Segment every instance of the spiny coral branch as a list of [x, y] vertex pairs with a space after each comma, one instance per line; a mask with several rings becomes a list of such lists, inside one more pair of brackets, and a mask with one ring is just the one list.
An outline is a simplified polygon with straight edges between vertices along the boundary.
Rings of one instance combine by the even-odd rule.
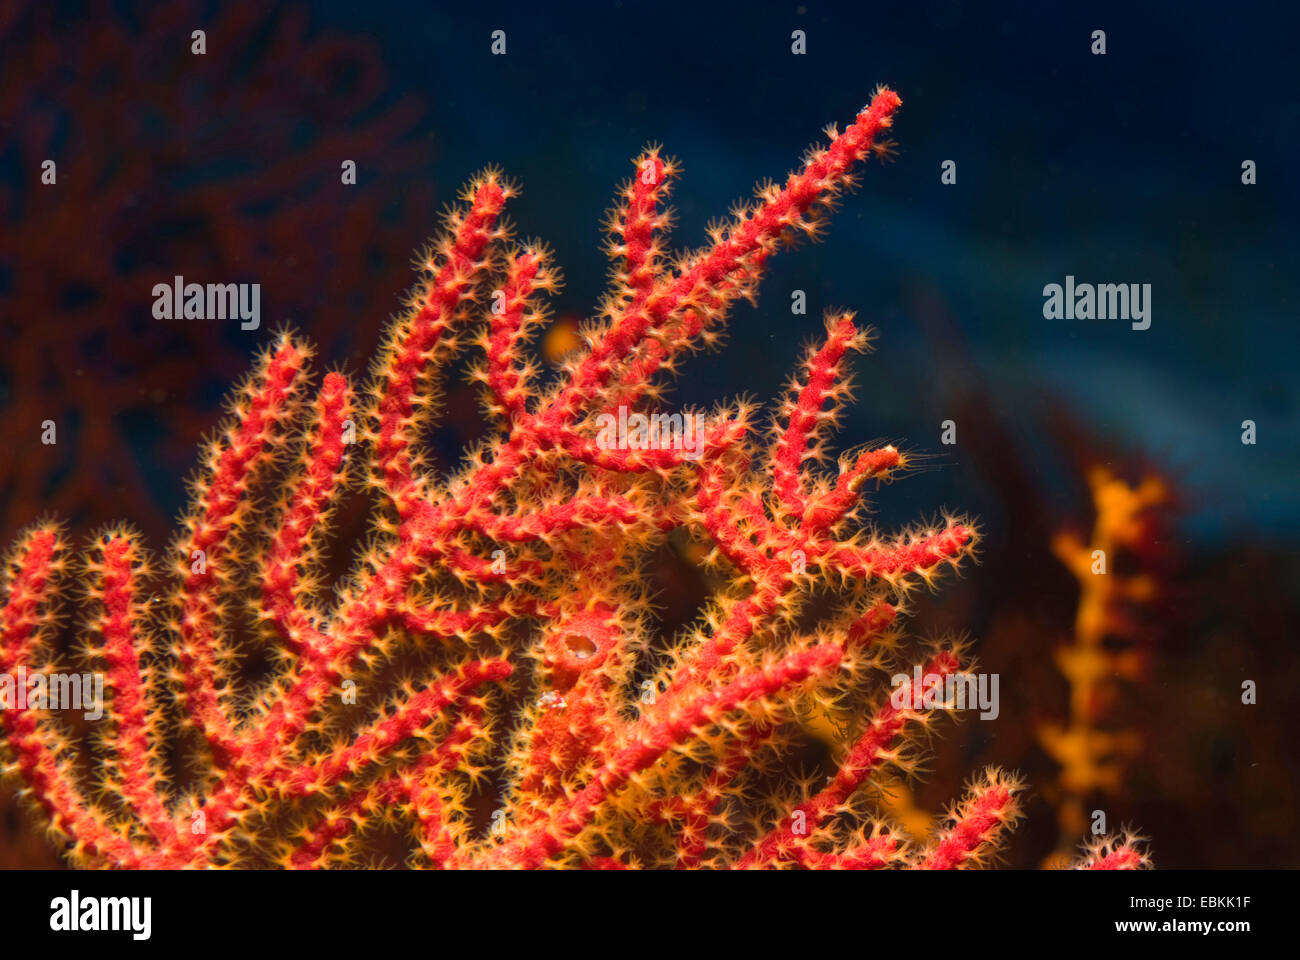
[[[954, 867], [986, 862], [1015, 815], [1016, 780], [990, 771], [929, 845], [912, 840], [865, 809], [863, 784], [887, 766], [913, 770], [919, 741], [951, 703], [917, 705], [910, 682], [890, 692], [891, 671], [914, 660], [899, 649], [907, 592], [970, 559], [978, 536], [966, 518], [888, 536], [859, 524], [869, 485], [905, 471], [908, 456], [891, 445], [855, 453], [826, 474], [831, 435], [851, 394], [847, 362], [871, 343], [850, 312], [828, 311], [824, 341], [811, 347], [766, 443], [756, 437], [748, 404], [711, 413], [656, 411], [664, 380], [687, 354], [712, 344], [739, 299], [753, 300], [768, 258], [799, 236], [817, 237], [827, 212], [890, 125], [901, 100], [882, 88], [847, 128], [810, 153], [781, 186], [765, 185], [695, 252], [669, 256], [667, 196], [678, 165], [648, 148], [607, 221], [613, 287], [556, 381], [544, 387], [526, 350], [561, 279], [541, 243], [515, 244], [502, 211], [518, 190], [491, 169], [470, 183], [420, 266], [422, 277], [383, 341], [370, 381], [355, 392], [344, 373], [328, 372], [313, 390], [307, 345], [285, 332], [266, 348], [204, 456], [180, 533], [155, 576], [134, 533], [112, 529], [76, 564], [59, 529], [40, 523], [19, 539], [6, 564], [0, 623], [0, 667], [52, 669], [57, 597], [66, 579], [83, 580], [92, 615], [80, 649], [103, 668], [112, 696], [111, 735], [95, 738], [98, 781], [76, 737], [47, 709], [4, 711], [6, 771], [22, 779], [76, 865], [147, 867], [249, 866], [326, 867], [367, 863], [367, 841], [384, 827], [404, 830], [413, 867]], [[434, 472], [419, 444], [435, 415], [439, 377], [468, 343], [484, 354], [473, 371], [496, 429], [447, 477]], [[697, 620], [677, 639], [657, 636], [645, 564], [671, 537], [712, 545], [706, 560], [721, 584]], [[784, 769], [809, 711], [843, 723], [836, 768], [822, 789]], [[327, 589], [328, 558], [341, 500], [369, 493], [371, 531], [347, 576]], [[931, 679], [962, 669], [961, 644], [943, 644], [923, 660]], [[495, 803], [486, 833], [477, 816]]]
[[1071, 869], [1088, 870], [1134, 870], [1151, 868], [1153, 863], [1147, 850], [1145, 838], [1129, 831], [1116, 835], [1108, 835], [1084, 844], [1082, 855], [1071, 864]]

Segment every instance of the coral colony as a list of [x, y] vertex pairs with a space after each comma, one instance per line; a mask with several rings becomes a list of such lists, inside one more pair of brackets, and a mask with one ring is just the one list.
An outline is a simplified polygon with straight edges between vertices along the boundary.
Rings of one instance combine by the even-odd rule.
[[[892, 445], [840, 454], [831, 468], [828, 440], [849, 395], [848, 357], [869, 347], [851, 312], [831, 312], [766, 431], [749, 404], [655, 421], [664, 381], [687, 355], [715, 341], [736, 301], [753, 299], [770, 255], [801, 236], [814, 238], [863, 159], [890, 150], [881, 137], [901, 101], [882, 88], [850, 125], [807, 154], [802, 167], [710, 229], [707, 246], [670, 259], [664, 240], [675, 163], [647, 149], [607, 222], [614, 280], [597, 317], [551, 387], [524, 348], [547, 318], [541, 299], [560, 283], [544, 247], [513, 242], [501, 212], [517, 189], [491, 169], [473, 180], [421, 264], [422, 278], [389, 330], [364, 388], [331, 371], [311, 388], [307, 344], [281, 333], [231, 400], [231, 415], [206, 446], [177, 540], [153, 563], [129, 528], [104, 531], [76, 558], [61, 527], [42, 521], [19, 537], [4, 568], [0, 671], [55, 671], [61, 658], [59, 597], [71, 586], [86, 599], [85, 635], [76, 651], [105, 675], [111, 701], [85, 743], [46, 710], [2, 710], [7, 765], [73, 865], [164, 868], [218, 866], [336, 867], [379, 863], [373, 842], [397, 835], [409, 865], [421, 867], [963, 867], [987, 863], [1017, 817], [1021, 780], [994, 768], [979, 774], [933, 836], [908, 837], [874, 812], [865, 785], [889, 769], [914, 770], [919, 742], [955, 704], [910, 689], [924, 675], [927, 691], [971, 668], [961, 644], [937, 645], [917, 662], [904, 657], [900, 624], [910, 591], [971, 559], [977, 530], [962, 517], [888, 537], [861, 524], [866, 489], [905, 470], [908, 457]], [[418, 444], [436, 416], [436, 376], [467, 343], [483, 353], [474, 371], [497, 427], [449, 477], [438, 477]], [[672, 536], [697, 545], [719, 588], [682, 636], [658, 636], [643, 573], [648, 554]], [[348, 577], [332, 586], [324, 573], [346, 496], [369, 504], [371, 528]], [[791, 763], [804, 717], [827, 716], [843, 734], [830, 776], [802, 776]], [[1118, 869], [1147, 863], [1138, 839], [1127, 835], [1094, 843], [1076, 865]], [[244, 669], [253, 650], [267, 655], [262, 675]]]

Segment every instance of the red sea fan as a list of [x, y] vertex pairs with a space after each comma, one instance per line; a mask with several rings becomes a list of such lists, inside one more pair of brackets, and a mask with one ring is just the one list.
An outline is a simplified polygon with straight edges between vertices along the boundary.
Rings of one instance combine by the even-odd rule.
[[[892, 445], [844, 454], [827, 470], [829, 435], [849, 394], [846, 361], [869, 344], [849, 312], [828, 314], [824, 342], [810, 349], [766, 437], [755, 436], [753, 408], [661, 413], [656, 385], [719, 331], [737, 300], [753, 298], [769, 257], [793, 238], [817, 235], [825, 213], [890, 125], [900, 98], [883, 88], [844, 131], [711, 232], [709, 245], [669, 261], [663, 240], [673, 163], [647, 150], [608, 222], [615, 281], [580, 349], [548, 388], [523, 348], [547, 315], [540, 300], [560, 283], [545, 248], [512, 240], [501, 213], [516, 189], [492, 170], [475, 179], [422, 264], [423, 277], [385, 339], [363, 392], [336, 371], [309, 390], [308, 346], [286, 333], [266, 350], [204, 454], [181, 531], [154, 572], [135, 533], [111, 528], [75, 561], [59, 527], [42, 522], [21, 537], [6, 563], [0, 669], [57, 677], [57, 594], [68, 580], [79, 580], [89, 614], [80, 651], [113, 695], [88, 749], [95, 766], [74, 759], [73, 735], [37, 703], [3, 711], [9, 761], [73, 864], [135, 867], [356, 865], [373, 861], [381, 834], [400, 830], [413, 867], [960, 867], [987, 863], [1018, 811], [1019, 779], [992, 769], [977, 777], [935, 837], [911, 839], [873, 813], [860, 788], [886, 765], [912, 769], [919, 740], [955, 702], [946, 682], [972, 669], [960, 644], [939, 645], [916, 664], [904, 657], [899, 622], [910, 590], [971, 558], [977, 531], [962, 517], [887, 537], [860, 523], [866, 487], [904, 471], [908, 458]], [[497, 426], [450, 477], [437, 476], [418, 446], [435, 413], [436, 376], [470, 340], [484, 353], [475, 371]], [[720, 585], [695, 623], [676, 639], [658, 636], [643, 571], [647, 555], [670, 535], [705, 543]], [[349, 577], [332, 587], [323, 575], [341, 498], [350, 487], [366, 492], [373, 524]], [[842, 729], [834, 776], [819, 784], [790, 770], [803, 719], [816, 712]], [[249, 678], [251, 657], [267, 660], [265, 676]]]

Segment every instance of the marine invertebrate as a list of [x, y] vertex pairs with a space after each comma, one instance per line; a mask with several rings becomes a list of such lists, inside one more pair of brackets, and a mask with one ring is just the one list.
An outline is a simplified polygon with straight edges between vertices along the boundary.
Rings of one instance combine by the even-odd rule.
[[[1150, 474], [1133, 487], [1104, 466], [1094, 466], [1087, 474], [1097, 515], [1090, 543], [1085, 545], [1073, 532], [1062, 531], [1053, 539], [1053, 550], [1079, 581], [1081, 592], [1072, 643], [1058, 649], [1055, 661], [1071, 686], [1068, 724], [1045, 724], [1038, 732], [1042, 746], [1061, 766], [1057, 787], [1060, 839], [1057, 852], [1048, 858], [1048, 865], [1066, 863], [1072, 843], [1088, 826], [1088, 803], [1119, 791], [1126, 768], [1141, 751], [1142, 741], [1139, 732], [1126, 726], [1117, 704], [1123, 699], [1123, 685], [1141, 682], [1148, 674], [1149, 651], [1145, 646], [1136, 614], [1157, 596], [1160, 586], [1152, 571], [1151, 555], [1159, 552], [1158, 511], [1168, 507], [1170, 495], [1162, 479]], [[1108, 837], [1092, 848], [1121, 859], [1131, 855], [1118, 848], [1112, 853]], [[1128, 569], [1118, 565], [1128, 559]]]
[[[158, 281], [184, 272], [204, 281], [265, 280], [267, 316], [311, 317], [313, 342], [326, 351], [369, 350], [395, 290], [405, 283], [410, 236], [427, 225], [435, 207], [427, 181], [414, 173], [431, 163], [431, 141], [415, 137], [424, 107], [411, 96], [385, 107], [386, 72], [375, 44], [314, 29], [303, 4], [247, 4], [211, 10], [199, 3], [158, 4], [87, 2], [64, 6], [15, 0], [0, 12], [0, 114], [0, 257], [0, 418], [9, 425], [0, 469], [0, 539], [6, 543], [40, 511], [52, 511], [82, 529], [128, 515], [153, 542], [162, 543], [180, 501], [174, 478], [188, 469], [194, 439], [212, 424], [214, 401], [247, 361], [246, 335], [221, 323], [152, 324], [140, 296]], [[26, 853], [13, 796], [0, 788], [0, 867], [58, 864]], [[340, 184], [339, 163], [346, 157], [361, 171], [356, 185]], [[207, 52], [193, 56], [188, 38], [197, 25], [206, 32]], [[56, 182], [41, 182], [45, 162], [55, 163]], [[42, 428], [46, 419], [57, 425], [57, 446]]]
[[[350, 341], [369, 347], [404, 272], [412, 231], [422, 230], [434, 208], [431, 193], [414, 174], [432, 160], [428, 140], [415, 137], [424, 108], [413, 96], [385, 105], [385, 68], [373, 43], [311, 28], [307, 6], [247, 4], [205, 10], [203, 4], [86, 3], [67, 8], [19, 0], [0, 11], [0, 111], [9, 120], [0, 131], [0, 417], [25, 427], [5, 434], [8, 454], [0, 465], [0, 534], [6, 541], [42, 509], [87, 526], [126, 515], [160, 539], [175, 511], [163, 477], [186, 471], [193, 439], [211, 423], [211, 401], [247, 363], [244, 336], [222, 323], [154, 324], [142, 297], [155, 284], [181, 274], [201, 282], [264, 281], [266, 317], [311, 317], [313, 341], [337, 352]], [[196, 25], [205, 28], [207, 53], [192, 55], [188, 38]], [[341, 185], [340, 162], [355, 161], [360, 172], [356, 185]], [[45, 446], [39, 425], [48, 418], [57, 424], [57, 447]], [[54, 182], [42, 182], [45, 163], [53, 163]], [[190, 364], [194, 355], [206, 357], [204, 370]]]
[[[715, 337], [736, 301], [753, 297], [769, 256], [798, 236], [816, 236], [826, 212], [889, 127], [900, 98], [882, 88], [848, 127], [808, 154], [802, 166], [711, 230], [709, 245], [669, 261], [662, 236], [672, 217], [662, 206], [677, 166], [653, 148], [643, 154], [608, 223], [614, 287], [555, 382], [546, 387], [522, 348], [546, 318], [542, 299], [560, 280], [541, 244], [515, 243], [500, 216], [515, 187], [491, 169], [472, 182], [421, 264], [423, 276], [389, 331], [361, 396], [337, 370], [308, 390], [308, 346], [282, 333], [232, 400], [232, 416], [207, 446], [186, 517], [156, 580], [136, 534], [120, 526], [103, 533], [74, 567], [62, 530], [42, 522], [22, 536], [5, 563], [0, 668], [57, 671], [55, 593], [71, 574], [83, 579], [90, 615], [83, 654], [105, 673], [114, 698], [94, 748], [99, 774], [90, 790], [55, 719], [30, 708], [3, 711], [10, 771], [24, 780], [75, 864], [131, 866], [356, 865], [385, 828], [401, 827], [411, 865], [444, 867], [647, 866], [959, 867], [987, 862], [1017, 811], [1018, 779], [993, 769], [977, 776], [936, 837], [915, 843], [865, 809], [858, 787], [885, 765], [912, 766], [918, 740], [952, 702], [916, 691], [897, 625], [911, 590], [971, 557], [977, 530], [960, 516], [888, 538], [861, 524], [864, 490], [905, 470], [908, 456], [891, 445], [841, 454], [827, 472], [829, 435], [850, 392], [845, 364], [870, 341], [847, 311], [827, 314], [825, 340], [810, 348], [764, 441], [756, 440], [751, 405], [719, 409], [686, 433], [687, 415], [657, 413], [664, 375]], [[444, 480], [418, 446], [435, 413], [436, 376], [469, 339], [484, 353], [474, 371], [499, 428]], [[640, 577], [647, 553], [671, 535], [703, 542], [724, 583], [692, 628], [676, 639], [655, 636], [651, 599]], [[348, 577], [329, 588], [324, 572], [337, 505], [352, 486], [366, 491], [373, 529]], [[786, 769], [800, 713], [830, 715], [845, 732], [831, 776], [821, 785]], [[925, 686], [970, 668], [962, 644], [941, 644], [923, 656]], [[188, 769], [171, 763], [169, 748], [191, 759]], [[890, 693], [894, 666], [909, 668]], [[607, 417], [631, 429], [606, 433]]]

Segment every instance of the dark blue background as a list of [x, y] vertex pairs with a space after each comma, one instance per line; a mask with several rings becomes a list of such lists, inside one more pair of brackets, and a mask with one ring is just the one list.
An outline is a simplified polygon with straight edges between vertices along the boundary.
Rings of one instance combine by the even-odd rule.
[[[412, 4], [380, 1], [318, 5], [319, 22], [376, 36], [397, 87], [427, 96], [440, 197], [485, 163], [498, 163], [525, 185], [513, 212], [523, 232], [552, 242], [568, 278], [560, 309], [589, 313], [605, 278], [597, 222], [641, 145], [657, 140], [682, 161], [677, 245], [701, 243], [703, 225], [763, 177], [782, 177], [825, 122], [847, 122], [880, 82], [902, 95], [896, 163], [869, 168], [862, 191], [846, 200], [825, 242], [778, 258], [756, 310], [739, 309], [724, 353], [692, 362], [677, 396], [699, 403], [742, 390], [771, 397], [826, 306], [848, 306], [879, 329], [878, 353], [859, 365], [863, 388], [844, 438], [852, 443], [883, 435], [938, 452], [938, 422], [956, 414], [945, 389], [954, 377], [984, 394], [1005, 427], [1017, 435], [1049, 494], [1061, 481], [1043, 434], [1046, 397], [1057, 397], [1101, 440], [1143, 452], [1178, 479], [1192, 536], [1283, 533], [1300, 523], [1294, 491], [1297, 466], [1296, 356], [1297, 192], [1293, 170], [1300, 121], [1293, 47], [1300, 22], [1292, 4], [980, 4], [956, 2], [805, 4]], [[1152, 329], [1134, 333], [1124, 321], [1044, 321], [1042, 287], [1069, 274], [1082, 281], [1152, 283]], [[959, 444], [945, 469], [908, 483], [900, 516], [919, 504], [970, 505], [960, 450], [980, 440], [959, 426]], [[809, 291], [810, 315], [793, 318], [786, 307], [794, 287]], [[1240, 422], [1258, 422], [1258, 446], [1240, 444]], [[490, 56], [490, 33], [506, 30], [508, 54]], [[957, 161], [957, 185], [940, 184], [940, 163]], [[793, 29], [807, 31], [807, 55], [790, 54]], [[1106, 30], [1107, 55], [1090, 54], [1092, 30]], [[1240, 183], [1245, 158], [1258, 164], [1258, 185]]]

